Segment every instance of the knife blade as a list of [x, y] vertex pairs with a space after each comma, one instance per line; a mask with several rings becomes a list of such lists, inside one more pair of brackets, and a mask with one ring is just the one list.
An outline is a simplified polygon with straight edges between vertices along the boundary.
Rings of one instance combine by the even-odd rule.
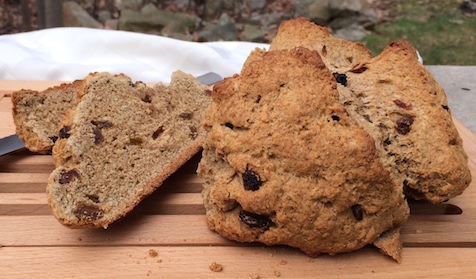
[[0, 156], [8, 154], [21, 149], [25, 148], [25, 146], [24, 142], [20, 140], [17, 134], [14, 134], [0, 139]]
[[208, 72], [208, 73], [198, 76], [197, 79], [200, 83], [204, 84], [209, 86], [217, 83], [222, 80], [222, 77], [216, 73], [212, 72]]
[[[24, 142], [20, 140], [17, 134], [13, 134], [3, 138], [0, 138], [0, 156], [2, 156], [25, 148]], [[212, 85], [222, 80], [222, 77], [216, 73], [212, 72], [209, 72], [205, 74], [197, 77], [197, 80], [201, 83], [205, 85]]]

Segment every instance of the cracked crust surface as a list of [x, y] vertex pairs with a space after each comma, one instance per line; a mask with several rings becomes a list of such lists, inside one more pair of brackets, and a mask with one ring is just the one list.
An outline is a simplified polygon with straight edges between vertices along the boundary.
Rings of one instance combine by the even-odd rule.
[[372, 136], [383, 164], [390, 172], [399, 187], [403, 187], [406, 195], [411, 198], [427, 200], [434, 203], [442, 202], [461, 194], [471, 181], [471, 176], [467, 162], [467, 155], [463, 149], [461, 139], [454, 125], [444, 90], [438, 84], [432, 76], [418, 60], [417, 52], [406, 40], [393, 41], [377, 56], [372, 58], [369, 50], [360, 43], [356, 43], [333, 37], [325, 27], [318, 26], [303, 17], [292, 20], [286, 21], [281, 24], [276, 37], [270, 46], [270, 50], [281, 49], [289, 49], [300, 46], [318, 51], [327, 68], [332, 72], [338, 82], [337, 86], [340, 102], [355, 121]]
[[197, 173], [205, 180], [203, 194], [208, 226], [213, 230], [230, 239], [242, 242], [261, 242], [268, 245], [283, 244], [298, 248], [312, 256], [322, 253], [333, 254], [355, 250], [375, 241], [381, 234], [402, 224], [408, 216], [409, 210], [403, 196], [402, 189], [396, 186], [389, 173], [380, 162], [373, 138], [353, 121], [339, 102], [339, 95], [334, 77], [326, 67], [317, 52], [304, 48], [296, 48], [291, 50], [255, 51], [240, 73], [215, 85], [212, 95], [212, 103], [207, 110], [204, 121], [207, 132], [202, 159]]

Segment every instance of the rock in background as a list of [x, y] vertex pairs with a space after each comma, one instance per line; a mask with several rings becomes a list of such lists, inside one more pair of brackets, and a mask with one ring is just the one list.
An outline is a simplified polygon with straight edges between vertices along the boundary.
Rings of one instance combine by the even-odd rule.
[[[124, 30], [129, 31], [160, 35], [190, 41], [248, 41], [269, 43], [274, 37], [281, 21], [302, 16], [307, 17], [319, 25], [328, 26], [334, 35], [340, 37], [355, 41], [362, 39], [373, 27], [378, 22], [379, 18], [373, 4], [377, 0], [239, 0], [235, 1], [223, 0], [72, 0], [63, 2], [63, 26], [72, 26]], [[30, 26], [35, 26], [35, 19], [32, 15]], [[0, 25], [6, 25], [5, 21], [0, 19]], [[5, 26], [0, 26], [0, 30], [6, 30]], [[9, 2], [13, 0], [0, 0]], [[33, 11], [29, 14], [35, 15]]]

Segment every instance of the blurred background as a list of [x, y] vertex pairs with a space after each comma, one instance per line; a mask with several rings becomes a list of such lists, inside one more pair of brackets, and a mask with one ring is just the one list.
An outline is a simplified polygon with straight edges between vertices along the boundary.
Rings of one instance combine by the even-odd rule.
[[189, 41], [203, 42], [212, 41], [245, 41], [267, 43], [271, 42], [281, 21], [303, 15], [319, 25], [327, 26], [335, 36], [354, 41], [362, 41], [376, 56], [392, 39], [407, 39], [418, 49], [427, 65], [476, 65], [476, 0], [297, 0], [239, 0], [235, 1], [223, 0], [75, 0], [71, 1], [53, 0], [0, 0], [0, 35], [11, 34], [61, 26], [74, 27], [85, 27], [128, 31], [159, 35]]

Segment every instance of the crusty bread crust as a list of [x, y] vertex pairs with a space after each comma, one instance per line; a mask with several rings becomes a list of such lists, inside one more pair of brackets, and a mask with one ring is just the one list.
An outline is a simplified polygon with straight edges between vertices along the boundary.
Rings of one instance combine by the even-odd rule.
[[371, 52], [362, 44], [333, 37], [325, 27], [318, 26], [303, 17], [282, 22], [269, 50], [256, 49], [248, 57], [240, 74], [224, 80], [215, 86], [212, 96], [212, 103], [206, 113], [205, 124], [208, 132], [198, 173], [205, 180], [203, 194], [209, 228], [230, 239], [245, 242], [258, 241], [269, 245], [284, 244], [299, 248], [310, 255], [351, 251], [371, 242], [396, 261], [401, 262], [402, 243], [400, 237], [400, 225], [408, 218], [409, 210], [404, 198], [425, 199], [436, 204], [461, 194], [472, 180], [461, 140], [453, 123], [445, 93], [418, 59], [416, 50], [405, 40], [393, 41], [378, 57], [372, 57]]
[[408, 41], [400, 40], [392, 42], [377, 57], [371, 57], [370, 51], [362, 44], [333, 37], [325, 27], [319, 27], [305, 18], [292, 19], [281, 24], [276, 37], [270, 46], [270, 50], [281, 49], [289, 49], [300, 46], [315, 50], [319, 53], [326, 66], [336, 77], [340, 100], [353, 120], [372, 136], [380, 153], [380, 158], [399, 186], [404, 188], [406, 195], [411, 198], [427, 200], [434, 203], [442, 202], [461, 194], [471, 181], [471, 176], [467, 162], [467, 156], [462, 146], [462, 142], [454, 125], [444, 90], [438, 84], [432, 76], [418, 60], [417, 52]]
[[[204, 144], [203, 156], [197, 173], [205, 180], [203, 194], [209, 228], [230, 239], [242, 242], [261, 242], [268, 245], [283, 244], [299, 248], [312, 257], [320, 253], [333, 254], [355, 250], [375, 241], [382, 233], [399, 226], [407, 219], [409, 211], [401, 188], [396, 186], [389, 173], [382, 165], [372, 137], [347, 116], [345, 109], [340, 103], [335, 79], [316, 52], [302, 47], [289, 50], [259, 51], [253, 53], [253, 61], [249, 61], [240, 74], [226, 79], [215, 86], [212, 95], [212, 103], [206, 111], [205, 126], [208, 132]], [[395, 242], [396, 247], [402, 243]]]

